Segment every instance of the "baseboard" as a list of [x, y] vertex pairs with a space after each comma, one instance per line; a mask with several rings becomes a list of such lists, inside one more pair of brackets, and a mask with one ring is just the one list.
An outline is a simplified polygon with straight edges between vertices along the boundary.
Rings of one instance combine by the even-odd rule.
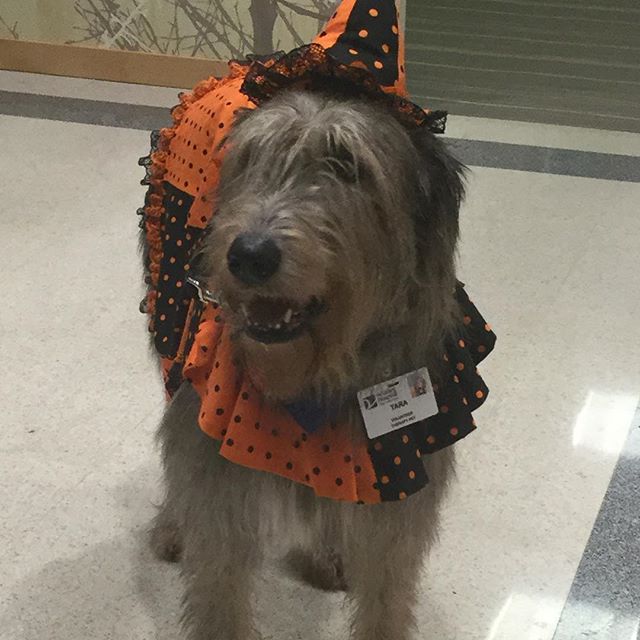
[[209, 75], [222, 76], [227, 74], [227, 62], [200, 58], [191, 58], [150, 53], [106, 49], [80, 46], [5, 39], [0, 38], [0, 69], [103, 80], [172, 87], [190, 87]]

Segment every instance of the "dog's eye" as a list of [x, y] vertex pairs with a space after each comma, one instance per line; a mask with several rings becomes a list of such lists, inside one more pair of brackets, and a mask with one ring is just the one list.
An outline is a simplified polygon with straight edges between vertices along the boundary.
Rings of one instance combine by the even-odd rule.
[[347, 183], [356, 183], [358, 179], [358, 172], [356, 167], [351, 163], [340, 161], [334, 158], [327, 159], [331, 169], [331, 170], [337, 177], [340, 180]]
[[361, 179], [361, 170], [354, 156], [349, 149], [341, 145], [332, 145], [327, 161], [332, 171], [341, 181], [349, 183], [354, 183]]

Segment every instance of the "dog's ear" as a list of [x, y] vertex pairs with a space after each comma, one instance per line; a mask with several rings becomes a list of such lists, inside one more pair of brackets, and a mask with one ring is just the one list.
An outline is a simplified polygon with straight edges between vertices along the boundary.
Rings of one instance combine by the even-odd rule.
[[412, 132], [411, 137], [419, 158], [417, 178], [424, 206], [422, 213], [426, 216], [433, 215], [444, 215], [453, 219], [457, 223], [460, 205], [464, 197], [464, 182], [466, 167], [449, 152], [444, 143], [428, 130], [421, 128]]
[[464, 180], [466, 167], [449, 152], [444, 144], [426, 129], [421, 128], [411, 132], [411, 137], [418, 159], [415, 177], [415, 186], [417, 193], [415, 212], [416, 233], [421, 251], [433, 245], [434, 235], [440, 245], [440, 250], [453, 255], [458, 237], [458, 222], [460, 205], [464, 196]]

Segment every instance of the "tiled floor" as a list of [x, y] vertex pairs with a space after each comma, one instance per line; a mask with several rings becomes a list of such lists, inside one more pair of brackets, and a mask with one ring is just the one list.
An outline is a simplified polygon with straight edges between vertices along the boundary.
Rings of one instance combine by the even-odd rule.
[[[0, 115], [0, 203], [0, 238], [4, 380], [0, 388], [0, 547], [0, 636], [2, 640], [176, 639], [179, 590], [177, 569], [156, 563], [145, 547], [144, 532], [159, 497], [159, 465], [152, 437], [163, 403], [158, 377], [148, 352], [143, 318], [136, 312], [140, 296], [136, 211], [144, 196], [137, 159], [148, 151], [147, 131]], [[637, 571], [627, 571], [625, 608], [619, 608], [613, 588], [609, 597], [581, 600], [583, 580], [598, 588], [585, 549], [622, 449], [637, 472], [638, 448], [626, 440], [640, 396], [640, 273], [638, 266], [640, 183], [474, 167], [462, 220], [461, 275], [479, 306], [496, 327], [500, 345], [482, 368], [493, 395], [477, 416], [481, 429], [459, 445], [459, 477], [446, 508], [443, 533], [425, 574], [420, 614], [421, 640], [553, 640], [636, 640], [640, 586]], [[317, 640], [346, 636], [345, 616], [340, 597], [322, 595], [292, 581], [272, 566], [263, 577], [258, 606], [266, 639]], [[0, 73], [0, 89], [161, 106], [173, 102], [164, 91]], [[558, 127], [555, 139], [559, 147], [626, 154], [631, 164], [640, 154], [639, 137]], [[628, 484], [607, 497], [594, 535], [601, 546], [618, 518], [638, 519], [638, 474], [627, 473]], [[454, 119], [466, 139], [490, 129], [498, 141], [540, 144], [534, 125]], [[609, 562], [636, 563], [639, 556], [621, 558], [615, 539]], [[613, 509], [626, 496], [623, 511]]]

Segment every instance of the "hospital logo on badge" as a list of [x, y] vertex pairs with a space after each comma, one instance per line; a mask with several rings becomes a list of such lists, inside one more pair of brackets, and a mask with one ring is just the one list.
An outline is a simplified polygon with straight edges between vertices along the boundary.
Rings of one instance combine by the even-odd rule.
[[368, 410], [372, 410], [378, 407], [378, 405], [375, 393], [363, 398], [364, 409]]

